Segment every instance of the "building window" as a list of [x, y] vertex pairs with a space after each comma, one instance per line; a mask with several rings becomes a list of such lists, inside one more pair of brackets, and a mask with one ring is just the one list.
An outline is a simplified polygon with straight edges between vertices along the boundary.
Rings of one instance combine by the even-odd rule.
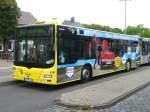
[[4, 43], [0, 42], [0, 51], [3, 51], [3, 44]]
[[10, 40], [8, 44], [8, 51], [13, 51], [14, 49], [14, 42], [15, 44], [14, 40]]

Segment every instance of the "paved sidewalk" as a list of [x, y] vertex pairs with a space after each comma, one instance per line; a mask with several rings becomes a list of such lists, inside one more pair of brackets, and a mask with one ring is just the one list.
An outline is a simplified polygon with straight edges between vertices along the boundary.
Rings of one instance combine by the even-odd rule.
[[11, 75], [7, 75], [9, 76], [0, 76], [0, 85], [4, 85], [6, 82], [6, 84], [10, 82], [15, 81], [13, 80]]
[[127, 96], [140, 89], [144, 87], [149, 84], [150, 84], [150, 69], [149, 70], [148, 68], [142, 71], [140, 71], [130, 72], [133, 74], [129, 75], [123, 76], [116, 79], [111, 80], [107, 81], [94, 85], [84, 88], [80, 89], [70, 92], [62, 94], [60, 98], [57, 102], [57, 104], [61, 105], [66, 106], [77, 108], [99, 108], [105, 108], [110, 106], [114, 104]]
[[13, 62], [12, 60], [4, 60], [0, 59], [0, 86], [7, 85], [15, 83], [15, 81], [16, 80], [12, 79], [12, 72], [11, 74], [12, 70]]
[[11, 69], [13, 64], [13, 61], [11, 60], [4, 60], [0, 59], [0, 70], [4, 70]]

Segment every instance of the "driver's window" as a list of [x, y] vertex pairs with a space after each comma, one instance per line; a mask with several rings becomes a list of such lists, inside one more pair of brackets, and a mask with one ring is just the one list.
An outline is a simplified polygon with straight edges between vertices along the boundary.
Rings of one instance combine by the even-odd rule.
[[21, 40], [23, 41], [19, 41], [19, 51], [18, 49], [19, 53], [18, 59], [19, 58], [18, 60], [20, 61], [24, 61], [24, 57], [26, 53], [26, 44], [25, 40]]

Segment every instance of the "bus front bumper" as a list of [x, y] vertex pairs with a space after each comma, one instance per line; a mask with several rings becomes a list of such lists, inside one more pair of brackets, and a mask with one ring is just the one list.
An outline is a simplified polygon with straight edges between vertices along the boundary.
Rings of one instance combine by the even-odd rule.
[[54, 74], [48, 74], [51, 73], [51, 71], [55, 71], [51, 69], [41, 69], [37, 68], [31, 69], [30, 70], [25, 67], [15, 67], [15, 69], [13, 73], [13, 79], [18, 80], [29, 82], [36, 83], [44, 84], [53, 85], [57, 85], [56, 78], [57, 80], [56, 75], [56, 73], [54, 72], [52, 72]]

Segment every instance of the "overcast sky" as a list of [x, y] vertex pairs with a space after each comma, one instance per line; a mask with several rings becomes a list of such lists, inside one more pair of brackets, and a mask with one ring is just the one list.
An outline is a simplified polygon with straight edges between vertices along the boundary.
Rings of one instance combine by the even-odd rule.
[[[53, 18], [57, 18], [57, 21], [62, 21], [65, 19], [69, 20], [73, 15], [77, 21], [83, 23], [89, 23], [87, 24], [94, 23], [103, 25], [107, 25], [116, 28], [124, 28], [125, 19], [124, 14], [125, 16], [124, 9], [124, 1], [118, 0], [16, 0], [18, 4], [22, 11], [27, 11], [32, 13], [39, 21], [46, 20], [50, 20]], [[127, 5], [127, 26], [130, 25], [134, 26], [140, 24], [144, 24], [145, 27], [149, 27], [150, 29], [150, 0], [128, 0]]]

